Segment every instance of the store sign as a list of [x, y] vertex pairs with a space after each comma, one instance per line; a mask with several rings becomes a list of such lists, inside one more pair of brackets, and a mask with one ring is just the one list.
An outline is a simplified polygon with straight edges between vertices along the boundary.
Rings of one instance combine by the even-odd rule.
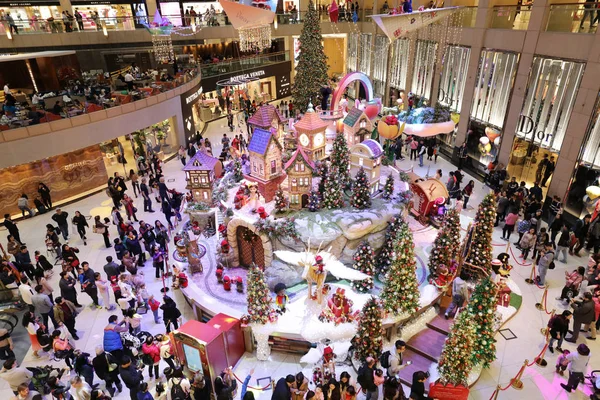
[[518, 136], [526, 137], [525, 138], [530, 140], [533, 136], [535, 142], [544, 143], [549, 143], [553, 135], [552, 133], [547, 133], [542, 130], [538, 131], [533, 119], [529, 117], [524, 115], [520, 115], [517, 131]]
[[201, 98], [203, 90], [203, 85], [202, 87], [199, 82], [195, 87], [187, 91], [180, 96], [184, 129], [184, 132], [186, 140], [186, 147], [196, 130], [195, 127], [195, 122], [193, 114], [193, 107]]
[[249, 73], [237, 75], [230, 78], [229, 81], [233, 84], [239, 84], [239, 82], [242, 82], [248, 79], [257, 78], [259, 78], [265, 76], [265, 70], [263, 69], [264, 70], [260, 70]]
[[202, 80], [202, 87], [204, 88], [204, 92], [210, 92], [218, 89], [217, 82], [222, 81], [231, 81], [234, 86], [236, 79], [251, 78], [256, 78], [261, 79], [271, 77], [275, 77], [275, 85], [276, 83], [275, 93], [278, 98], [289, 96], [291, 92], [290, 74], [292, 69], [291, 60], [283, 62], [246, 70], [241, 73], [224, 74], [207, 78]]

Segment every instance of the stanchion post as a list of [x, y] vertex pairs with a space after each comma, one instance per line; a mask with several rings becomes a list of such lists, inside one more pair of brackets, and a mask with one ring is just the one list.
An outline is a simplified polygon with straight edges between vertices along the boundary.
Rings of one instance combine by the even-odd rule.
[[512, 381], [511, 385], [514, 389], [521, 390], [523, 387], [523, 383], [521, 380], [521, 378], [526, 367], [528, 363], [528, 360], [525, 360], [523, 365], [521, 369], [517, 375]]
[[540, 302], [535, 304], [536, 309], [541, 310], [539, 311], [544, 310], [544, 301], [547, 296], [548, 288], [548, 286], [544, 286], [544, 291], [541, 299]]
[[548, 347], [549, 340], [547, 339], [546, 338], [546, 343], [544, 346], [542, 353], [536, 358], [535, 362], [538, 366], [542, 367], [546, 367], [548, 363], [547, 362], [544, 358], [546, 352]]
[[529, 284], [533, 284], [536, 282], [534, 281], [535, 275], [535, 269], [536, 265], [535, 262], [532, 262], [532, 267], [531, 271], [530, 276], [529, 278], [525, 279], [525, 282]]
[[[546, 325], [546, 327], [540, 329], [542, 335], [546, 336], [547, 340], [548, 339], [549, 331], [549, 329]], [[550, 315], [550, 320], [555, 316], [556, 310], [557, 309], [553, 309]]]
[[499, 385], [497, 385], [497, 387], [495, 391], [490, 399], [491, 400], [497, 400], [498, 397], [501, 390], [501, 386]]

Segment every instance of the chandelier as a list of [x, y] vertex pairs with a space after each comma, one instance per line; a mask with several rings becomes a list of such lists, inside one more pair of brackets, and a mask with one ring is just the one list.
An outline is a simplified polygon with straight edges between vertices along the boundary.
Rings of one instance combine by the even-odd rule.
[[152, 35], [153, 53], [154, 51], [155, 58], [158, 63], [168, 63], [174, 60], [174, 54], [171, 36], [170, 35]]
[[265, 24], [257, 26], [244, 28], [239, 28], [240, 46], [240, 51], [261, 51], [271, 46], [271, 28], [269, 24]]

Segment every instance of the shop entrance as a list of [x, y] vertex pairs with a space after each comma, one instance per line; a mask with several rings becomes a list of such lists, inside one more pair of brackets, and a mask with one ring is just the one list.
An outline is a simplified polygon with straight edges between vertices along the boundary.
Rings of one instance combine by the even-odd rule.
[[303, 208], [307, 207], [308, 203], [308, 198], [309, 198], [308, 194], [303, 194], [301, 198], [301, 204], [302, 208]]
[[266, 93], [272, 98], [273, 98], [271, 82], [269, 81], [265, 82], [261, 82], [260, 87], [261, 85], [261, 93]]
[[253, 263], [262, 268], [266, 267], [265, 266], [264, 250], [261, 238], [249, 229], [242, 226], [237, 226], [236, 235], [239, 252], [239, 264], [244, 267], [250, 267]]
[[558, 158], [558, 154], [549, 150], [542, 148], [536, 144], [521, 138], [515, 138], [511, 152], [511, 156], [507, 170], [510, 177], [516, 177], [518, 182], [525, 181], [528, 187], [532, 187], [535, 181], [539, 182], [545, 194], [551, 182], [552, 177], [556, 164]]

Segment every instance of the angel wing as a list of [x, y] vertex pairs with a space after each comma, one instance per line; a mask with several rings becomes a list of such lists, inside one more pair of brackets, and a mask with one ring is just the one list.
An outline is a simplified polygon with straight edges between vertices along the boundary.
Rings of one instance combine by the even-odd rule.
[[344, 279], [352, 281], [358, 281], [363, 280], [369, 278], [369, 275], [366, 274], [352, 268], [347, 267], [330, 253], [318, 253], [323, 257], [323, 261], [325, 265], [325, 269], [334, 276], [338, 279]]
[[306, 264], [311, 265], [314, 261], [314, 254], [309, 252], [302, 252], [286, 251], [280, 250], [273, 253], [282, 261], [289, 264], [300, 266], [305, 266]]

